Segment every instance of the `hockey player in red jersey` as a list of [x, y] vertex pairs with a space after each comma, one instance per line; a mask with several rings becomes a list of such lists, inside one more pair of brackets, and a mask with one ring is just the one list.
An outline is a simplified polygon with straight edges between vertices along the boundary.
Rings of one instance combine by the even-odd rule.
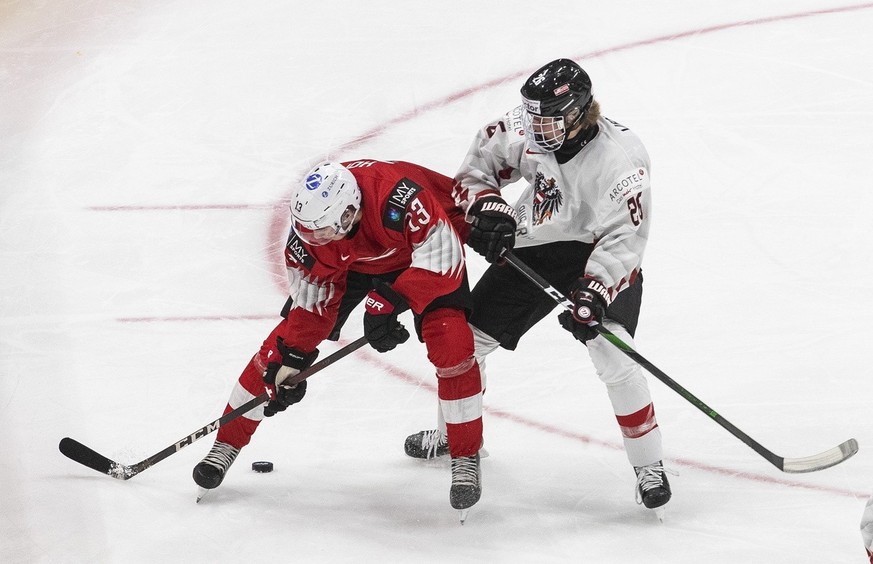
[[290, 284], [290, 296], [281, 320], [242, 372], [225, 409], [226, 414], [269, 388], [273, 400], [220, 428], [213, 449], [193, 470], [194, 481], [204, 490], [218, 487], [238, 453], [249, 441], [263, 418], [275, 415], [305, 397], [306, 380], [291, 388], [281, 383], [313, 364], [322, 340], [339, 338], [339, 329], [359, 302], [365, 301], [364, 330], [368, 343], [380, 352], [390, 351], [408, 339], [409, 335], [396, 316], [407, 306], [413, 311], [419, 338], [425, 343], [428, 358], [436, 370], [440, 406], [447, 424], [448, 445], [452, 460], [451, 506], [463, 510], [478, 502], [481, 492], [479, 449], [482, 441], [481, 380], [470, 327], [466, 324], [471, 302], [462, 244], [468, 232], [463, 213], [451, 199], [452, 179], [411, 163], [362, 160], [344, 163], [324, 162], [312, 169], [294, 191], [291, 204], [292, 226], [284, 253]]

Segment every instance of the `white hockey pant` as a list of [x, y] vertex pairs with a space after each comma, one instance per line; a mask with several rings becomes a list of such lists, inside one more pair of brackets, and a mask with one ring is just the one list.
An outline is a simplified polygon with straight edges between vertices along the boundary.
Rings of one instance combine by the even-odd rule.
[[[606, 385], [609, 398], [620, 426], [627, 456], [633, 466], [642, 466], [654, 463], [663, 459], [661, 432], [655, 420], [651, 396], [646, 378], [640, 365], [603, 337], [599, 336], [587, 342], [589, 354], [598, 376]], [[635, 348], [633, 339], [620, 324], [607, 319], [603, 325], [628, 345]], [[633, 427], [622, 424], [622, 420], [631, 419], [640, 420]]]

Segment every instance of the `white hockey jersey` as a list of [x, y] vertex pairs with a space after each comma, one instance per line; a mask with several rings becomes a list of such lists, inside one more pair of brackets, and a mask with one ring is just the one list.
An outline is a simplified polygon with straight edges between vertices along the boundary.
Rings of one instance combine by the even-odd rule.
[[585, 274], [595, 278], [605, 285], [613, 296], [632, 283], [640, 268], [648, 236], [651, 212], [650, 165], [648, 154], [638, 137], [624, 126], [603, 117], [598, 119], [599, 133], [566, 164], [559, 165], [553, 153], [546, 153], [525, 138], [522, 120], [522, 110], [520, 106], [480, 130], [455, 178], [456, 199], [465, 209], [480, 196], [494, 193], [523, 178], [529, 183], [514, 206], [519, 218], [516, 246], [521, 247], [571, 240], [596, 244], [586, 266]]

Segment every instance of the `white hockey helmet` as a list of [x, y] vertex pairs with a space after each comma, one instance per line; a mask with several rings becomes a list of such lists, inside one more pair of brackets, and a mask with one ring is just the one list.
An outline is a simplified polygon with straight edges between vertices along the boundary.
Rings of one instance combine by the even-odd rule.
[[349, 170], [339, 163], [326, 161], [316, 166], [306, 174], [304, 181], [297, 186], [291, 202], [292, 226], [299, 237], [309, 244], [318, 246], [326, 244], [336, 235], [345, 235], [351, 229], [355, 215], [361, 207], [361, 193], [355, 178]]

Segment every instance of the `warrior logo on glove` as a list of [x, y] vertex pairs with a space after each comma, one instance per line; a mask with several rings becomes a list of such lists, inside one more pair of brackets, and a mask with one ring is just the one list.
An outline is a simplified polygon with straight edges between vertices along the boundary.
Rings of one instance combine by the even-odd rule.
[[504, 201], [495, 199], [489, 199], [485, 198], [478, 212], [494, 212], [510, 216], [517, 221], [517, 217], [514, 208]]
[[514, 247], [517, 224], [517, 216], [515, 210], [499, 196], [487, 196], [479, 199], [470, 208], [468, 214], [472, 225], [467, 244], [484, 257], [490, 264], [498, 261], [504, 252], [511, 251]]

